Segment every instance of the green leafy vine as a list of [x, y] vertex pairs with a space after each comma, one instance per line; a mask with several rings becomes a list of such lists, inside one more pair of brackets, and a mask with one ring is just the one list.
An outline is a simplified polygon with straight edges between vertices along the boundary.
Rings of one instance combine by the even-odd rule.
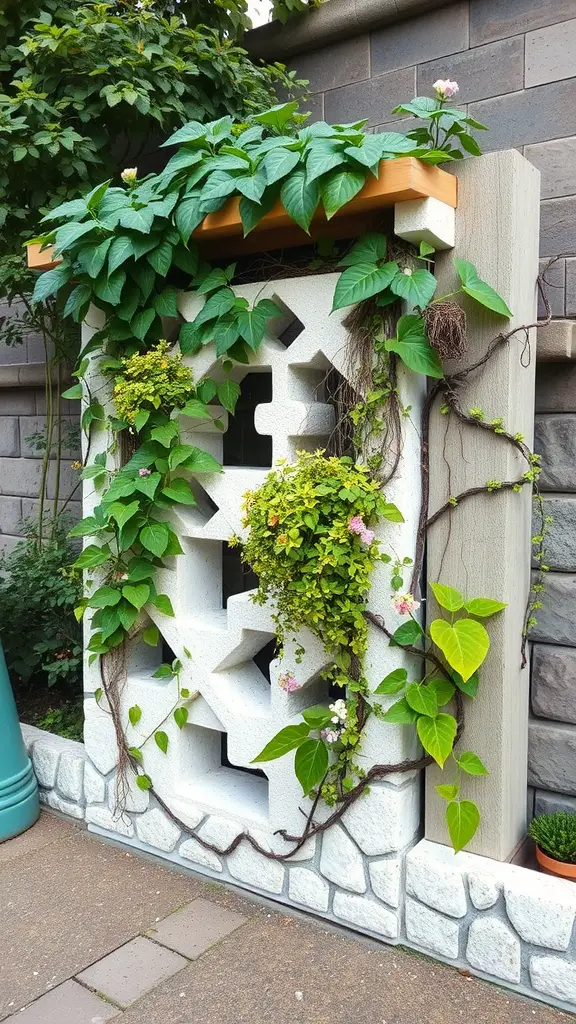
[[[397, 109], [425, 122], [411, 133], [366, 134], [364, 120], [350, 125], [304, 124], [296, 102], [285, 103], [238, 123], [228, 116], [204, 125], [194, 120], [176, 131], [164, 145], [179, 147], [161, 172], [139, 181], [136, 167], [124, 170], [121, 185], [106, 181], [81, 198], [63, 204], [43, 217], [52, 227], [35, 241], [53, 247], [60, 264], [38, 277], [33, 297], [35, 305], [62, 293], [66, 314], [79, 323], [98, 308], [105, 322], [84, 347], [69, 398], [85, 397], [82, 427], [88, 437], [107, 426], [112, 440], [81, 471], [100, 494], [100, 502], [72, 533], [92, 539], [74, 564], [90, 573], [77, 615], [91, 614], [90, 661], [108, 657], [136, 635], [156, 647], [160, 632], [144, 618], [147, 605], [170, 617], [174, 613], [168, 596], [157, 592], [156, 573], [183, 550], [169, 514], [180, 505], [195, 505], [193, 477], [222, 470], [212, 455], [181, 440], [181, 418], [189, 417], [192, 428], [210, 423], [224, 430], [220, 407], [233, 414], [240, 388], [230, 375], [236, 363], [248, 363], [281, 310], [267, 298], [250, 304], [233, 291], [237, 265], [211, 266], [202, 258], [193, 236], [206, 217], [236, 197], [245, 235], [249, 234], [279, 199], [291, 219], [307, 233], [320, 206], [329, 220], [362, 189], [369, 175], [378, 176], [381, 162], [403, 154], [433, 165], [480, 151], [469, 130], [485, 127], [447, 103], [455, 83], [437, 83], [435, 98], [420, 97]], [[481, 620], [505, 607], [486, 598], [467, 599], [448, 586], [433, 584], [436, 600], [451, 616], [433, 620], [426, 635], [416, 615], [418, 604], [411, 593], [399, 594], [410, 558], [393, 560], [381, 550], [372, 528], [381, 520], [402, 522], [402, 513], [382, 495], [382, 457], [366, 447], [366, 426], [377, 433], [385, 427], [385, 407], [396, 394], [395, 367], [399, 358], [409, 370], [432, 378], [432, 394], [444, 384], [450, 411], [513, 442], [530, 462], [523, 479], [510, 483], [516, 490], [537, 478], [537, 465], [521, 440], [508, 434], [499, 420], [486, 425], [477, 410], [465, 415], [449, 390], [442, 363], [448, 343], [460, 345], [465, 328], [464, 312], [446, 296], [436, 297], [432, 247], [423, 243], [418, 253], [389, 259], [385, 236], [371, 232], [340, 256], [341, 275], [335, 289], [334, 310], [362, 303], [368, 318], [371, 386], [349, 410], [356, 457], [326, 458], [323, 453], [300, 453], [295, 464], [279, 466], [245, 502], [245, 524], [250, 530], [242, 555], [260, 576], [255, 601], [274, 599], [280, 641], [306, 624], [321, 639], [332, 662], [326, 677], [346, 690], [346, 698], [304, 711], [302, 722], [283, 729], [255, 759], [261, 763], [295, 750], [295, 769], [303, 789], [314, 801], [304, 832], [289, 855], [261, 852], [279, 858], [293, 854], [311, 834], [330, 826], [375, 778], [437, 762], [443, 768], [463, 732], [462, 696], [474, 696], [490, 640]], [[426, 755], [415, 761], [361, 771], [356, 760], [366, 720], [371, 713], [387, 722], [415, 725]], [[391, 642], [433, 667], [413, 683], [404, 668], [389, 674], [374, 691], [379, 697], [405, 693], [387, 708], [372, 699], [363, 673], [368, 621], [383, 630]], [[393, 633], [366, 606], [371, 571], [377, 560], [391, 562], [392, 603], [408, 620]], [[475, 833], [480, 814], [454, 782], [438, 788], [447, 803], [448, 828], [455, 848], [461, 848]], [[142, 711], [134, 704], [127, 725], [114, 719], [119, 742], [145, 790], [154, 787], [144, 768], [142, 748], [150, 738], [166, 753], [168, 739], [160, 721], [139, 746], [129, 745], [124, 731], [138, 722]], [[463, 294], [504, 317], [512, 315], [502, 299], [468, 261], [455, 260]], [[179, 324], [179, 354], [164, 341], [165, 321], [179, 318], [179, 291], [192, 288], [202, 304], [193, 321]], [[217, 378], [195, 380], [181, 359], [213, 343], [220, 363]], [[180, 688], [178, 661], [157, 671], [177, 680], [177, 699], [170, 713], [182, 729], [192, 695]], [[467, 751], [452, 758], [460, 773], [481, 775], [486, 771], [477, 755]], [[104, 393], [113, 393], [113, 416], [93, 391], [93, 367], [104, 376]], [[321, 826], [312, 822], [320, 794], [335, 810]], [[408, 306], [390, 337], [387, 313], [400, 300]], [[289, 691], [299, 684], [286, 672], [279, 681]], [[449, 339], [438, 322], [451, 310]], [[421, 516], [420, 539], [427, 528], [427, 500]], [[417, 552], [412, 578], [418, 580], [422, 552]], [[111, 686], [102, 667], [101, 697]], [[467, 496], [449, 497], [447, 511]], [[488, 492], [505, 485], [489, 480]], [[454, 702], [454, 716], [444, 709]]]

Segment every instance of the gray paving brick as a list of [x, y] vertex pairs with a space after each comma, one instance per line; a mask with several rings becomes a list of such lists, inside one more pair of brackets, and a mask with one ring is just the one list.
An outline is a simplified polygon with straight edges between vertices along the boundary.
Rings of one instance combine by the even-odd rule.
[[18, 425], [18, 420], [16, 417], [4, 416], [0, 416], [0, 456], [13, 457], [18, 457], [20, 454], [20, 441]]
[[562, 722], [576, 724], [576, 649], [547, 644], [534, 644], [532, 649], [531, 684], [532, 707], [534, 714], [540, 718], [549, 719]]
[[[41, 460], [21, 458], [15, 459], [0, 457], [0, 494], [36, 498], [39, 490], [41, 475]], [[79, 479], [78, 472], [71, 469], [70, 461], [63, 461], [61, 465], [60, 488], [60, 496], [64, 499], [70, 496]], [[55, 474], [55, 464], [51, 463], [49, 471], [47, 488], [48, 498], [54, 497]]]
[[[565, 317], [565, 290], [566, 260], [557, 260], [551, 264], [549, 259], [542, 259], [539, 264], [539, 273], [544, 276], [543, 285], [545, 294], [549, 304], [552, 316], [557, 317]], [[538, 318], [544, 318], [547, 314], [542, 297], [539, 290], [538, 295]]]
[[[545, 496], [543, 504], [545, 514], [553, 518], [553, 522], [550, 524], [545, 546], [545, 562], [553, 570], [564, 572], [576, 572], [576, 495], [570, 494], [550, 494]], [[537, 509], [535, 505], [533, 521], [533, 532], [537, 535], [540, 531], [540, 526]]]
[[576, 196], [545, 200], [541, 203], [540, 228], [540, 255], [544, 257], [556, 255], [574, 251], [576, 246]]
[[535, 805], [534, 812], [536, 815], [552, 813], [559, 811], [563, 811], [571, 813], [576, 813], [576, 798], [542, 790], [535, 790]]
[[299, 78], [308, 79], [310, 92], [315, 93], [367, 79], [370, 75], [370, 41], [368, 35], [362, 35], [333, 44], [322, 49], [300, 55], [290, 66], [296, 70]]
[[566, 794], [572, 796], [576, 794], [576, 727], [572, 725], [532, 720], [529, 724], [528, 783], [537, 788]]
[[576, 414], [547, 413], [536, 415], [534, 449], [542, 458], [542, 473], [540, 477], [540, 486], [543, 491], [558, 491], [571, 492], [576, 491]]
[[541, 595], [542, 607], [535, 612], [537, 623], [529, 634], [532, 641], [576, 647], [576, 616], [573, 612], [576, 608], [576, 575], [567, 573], [551, 572], [547, 574], [545, 592]]
[[[61, 399], [60, 404], [60, 413], [66, 416], [79, 416], [80, 410], [80, 401]], [[36, 393], [36, 407], [34, 411], [40, 415], [46, 415], [46, 407], [45, 394], [43, 389], [38, 389]]]
[[563, 21], [574, 16], [574, 0], [470, 0], [470, 45], [474, 46]]
[[0, 554], [10, 554], [22, 539], [22, 536], [13, 536], [1, 534], [0, 537]]
[[147, 933], [156, 941], [185, 956], [190, 959], [196, 959], [206, 950], [245, 923], [247, 918], [218, 904], [199, 898], [181, 910], [174, 913], [165, 919]]
[[483, 133], [482, 143], [485, 150], [499, 150], [576, 135], [576, 79], [548, 84], [491, 99], [483, 100], [470, 104], [469, 111], [472, 116], [489, 127], [489, 132]]
[[391, 131], [398, 132], [405, 134], [417, 127], [421, 126], [423, 122], [419, 118], [410, 117], [398, 118], [374, 126], [368, 130], [376, 132], [384, 132]]
[[571, 77], [576, 75], [576, 18], [527, 33], [526, 38], [525, 67], [525, 86], [530, 87]]
[[310, 96], [307, 101], [302, 104], [302, 112], [310, 112], [310, 117], [308, 123], [310, 123], [321, 120], [324, 120], [324, 97], [323, 93], [317, 93]]
[[419, 65], [417, 73], [419, 95], [430, 93], [431, 84], [439, 78], [448, 77], [458, 82], [460, 89], [457, 97], [462, 104], [515, 91], [522, 90], [524, 83], [524, 36], [517, 36], [490, 44], [452, 55], [447, 59], [437, 60]]
[[36, 409], [36, 393], [33, 389], [3, 388], [0, 391], [0, 413], [3, 415], [26, 415], [35, 413]]
[[[29, 417], [21, 417], [19, 425], [21, 451], [22, 455], [28, 458], [42, 458], [44, 453], [36, 446], [34, 435], [45, 437], [47, 420], [45, 416], [31, 416]], [[60, 416], [62, 436], [62, 458], [75, 460], [80, 458], [80, 444], [75, 442], [79, 442], [79, 426], [76, 418]], [[56, 447], [58, 423], [54, 423], [52, 459], [56, 457]]]
[[17, 535], [21, 533], [22, 505], [21, 499], [17, 497], [7, 496], [2, 496], [0, 499], [0, 533], [3, 534]]
[[576, 137], [572, 137], [526, 146], [524, 150], [525, 157], [541, 171], [541, 197], [545, 199], [576, 194]]
[[553, 413], [576, 412], [576, 364], [568, 362], [538, 364], [536, 376], [536, 412], [541, 413], [551, 412]]
[[372, 125], [395, 120], [391, 112], [393, 108], [414, 95], [415, 85], [415, 68], [404, 68], [399, 71], [378, 76], [368, 80], [326, 92], [324, 99], [326, 121], [333, 122], [347, 122], [367, 117]]
[[576, 316], [576, 259], [570, 258], [565, 261], [566, 265], [566, 277], [565, 286], [566, 290], [565, 299], [565, 309], [567, 318]]
[[20, 1024], [99, 1024], [118, 1016], [122, 1011], [99, 998], [74, 981], [67, 981], [44, 995], [8, 1020]]
[[15, 364], [27, 363], [27, 354], [26, 343], [8, 346], [3, 340], [0, 344], [0, 365]]
[[101, 993], [121, 1006], [126, 1007], [150, 991], [157, 985], [182, 969], [188, 963], [185, 959], [170, 950], [162, 948], [144, 937], [137, 937], [80, 973], [78, 977], [83, 983]]
[[[372, 74], [376, 75], [468, 49], [468, 3], [457, 3], [425, 15], [396, 23], [371, 33], [371, 60]], [[449, 61], [442, 77], [452, 77]]]
[[[67, 502], [59, 501], [59, 511], [64, 511], [72, 523], [82, 518], [82, 504], [80, 500], [76, 501], [72, 500]], [[22, 498], [22, 516], [24, 519], [34, 517], [38, 514], [39, 503], [36, 499]], [[49, 508], [50, 514], [52, 510], [52, 503], [50, 503]], [[76, 495], [80, 496], [80, 490], [78, 490]]]
[[[27, 359], [28, 363], [45, 362], [46, 352], [44, 342], [40, 334], [32, 333], [27, 336], [26, 343]], [[49, 355], [52, 355], [54, 350], [52, 343], [49, 343], [48, 348]]]

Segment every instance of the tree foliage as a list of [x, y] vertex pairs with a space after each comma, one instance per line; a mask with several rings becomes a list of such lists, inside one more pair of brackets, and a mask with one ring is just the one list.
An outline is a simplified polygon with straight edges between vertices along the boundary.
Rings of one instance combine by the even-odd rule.
[[255, 64], [237, 41], [246, 22], [243, 2], [221, 4], [200, 0], [175, 6], [144, 0], [140, 7], [133, 2], [95, 3], [82, 0], [24, 0], [18, 3], [11, 1], [0, 16], [0, 30], [6, 42], [0, 52], [0, 239], [3, 251], [18, 251], [37, 215], [109, 175], [113, 176], [128, 163], [147, 164], [159, 138], [191, 119], [206, 120], [230, 113], [241, 118], [271, 104], [277, 84], [291, 91], [295, 78], [280, 65]]

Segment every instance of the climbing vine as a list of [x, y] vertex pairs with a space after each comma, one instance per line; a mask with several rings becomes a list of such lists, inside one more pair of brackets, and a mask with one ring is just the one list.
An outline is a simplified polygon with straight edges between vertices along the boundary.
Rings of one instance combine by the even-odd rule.
[[[262, 763], [295, 750], [295, 770], [312, 806], [302, 836], [283, 836], [296, 846], [287, 854], [260, 851], [277, 859], [295, 854], [310, 836], [329, 827], [378, 777], [451, 760], [459, 774], [484, 775], [487, 770], [474, 752], [452, 753], [463, 732], [463, 698], [476, 696], [479, 670], [490, 646], [483, 620], [506, 607], [486, 597], [466, 597], [445, 584], [431, 584], [437, 602], [448, 615], [432, 620], [426, 633], [419, 621], [417, 599], [426, 529], [440, 514], [448, 514], [472, 493], [533, 485], [538, 475], [537, 457], [497, 419], [487, 423], [481, 410], [463, 411], [455, 386], [516, 332], [499, 335], [486, 357], [472, 367], [447, 376], [442, 359], [463, 355], [466, 327], [464, 310], [453, 300], [459, 291], [506, 319], [512, 315], [505, 302], [467, 260], [454, 261], [461, 284], [458, 292], [437, 298], [432, 246], [423, 243], [418, 251], [389, 252], [385, 236], [373, 231], [336, 256], [341, 272], [334, 293], [334, 310], [355, 307], [349, 319], [363, 328], [364, 383], [343, 410], [353, 454], [300, 453], [294, 465], [280, 465], [246, 501], [244, 558], [260, 576], [255, 601], [274, 600], [279, 643], [306, 624], [320, 638], [331, 661], [326, 678], [343, 688], [344, 698], [304, 711], [301, 723], [284, 728], [255, 759]], [[438, 81], [434, 97], [420, 97], [396, 109], [424, 122], [412, 132], [366, 134], [363, 120], [350, 125], [304, 124], [295, 102], [284, 103], [238, 124], [230, 116], [205, 124], [190, 121], [164, 144], [179, 147], [161, 172], [139, 181], [136, 167], [124, 170], [120, 186], [108, 181], [45, 215], [52, 227], [36, 241], [53, 247], [60, 264], [37, 279], [33, 303], [66, 294], [65, 314], [80, 322], [99, 310], [104, 322], [85, 345], [68, 398], [85, 397], [82, 427], [88, 442], [82, 477], [92, 482], [99, 501], [72, 534], [91, 538], [75, 565], [88, 571], [86, 591], [76, 615], [91, 614], [90, 662], [100, 658], [102, 685], [95, 698], [106, 696], [118, 739], [121, 768], [131, 764], [141, 788], [155, 790], [145, 770], [143, 746], [151, 739], [166, 754], [169, 739], [160, 721], [139, 746], [130, 745], [126, 729], [137, 724], [142, 711], [135, 704], [122, 722], [117, 686], [125, 667], [125, 641], [138, 637], [156, 647], [160, 632], [142, 617], [151, 604], [161, 615], [174, 615], [168, 595], [157, 592], [157, 573], [182, 551], [170, 512], [196, 503], [194, 477], [222, 470], [211, 454], [181, 439], [181, 422], [224, 429], [220, 408], [233, 415], [240, 388], [230, 375], [236, 364], [249, 362], [280, 310], [273, 301], [259, 298], [251, 305], [233, 291], [237, 265], [211, 266], [201, 257], [193, 235], [206, 216], [237, 196], [244, 233], [249, 234], [279, 199], [295, 224], [308, 232], [320, 205], [328, 220], [358, 193], [370, 175], [378, 176], [381, 161], [405, 154], [433, 164], [481, 152], [470, 130], [485, 127], [447, 103], [457, 90], [456, 82]], [[386, 500], [382, 488], [398, 466], [399, 449], [391, 467], [384, 442], [374, 448], [374, 440], [409, 411], [400, 407], [396, 379], [397, 361], [432, 380], [424, 412], [424, 434], [433, 401], [442, 396], [444, 412], [502, 437], [524, 455], [528, 469], [518, 481], [494, 481], [449, 498], [445, 507], [428, 518], [428, 465], [422, 462], [423, 498], [415, 561], [383, 552], [373, 531], [380, 520], [402, 522], [402, 511]], [[417, 760], [362, 770], [356, 760], [368, 716], [416, 727], [426, 754]], [[426, 667], [414, 682], [403, 668], [390, 673], [372, 693], [363, 674], [369, 622]], [[447, 823], [455, 849], [463, 848], [478, 827], [479, 809], [461, 796], [459, 779], [437, 788], [447, 803]], [[367, 606], [371, 571], [378, 560], [391, 563], [391, 599], [397, 613], [409, 617], [393, 634]], [[195, 291], [199, 309], [193, 321], [178, 324], [178, 352], [165, 340], [166, 324], [179, 320], [178, 292]], [[177, 680], [177, 699], [169, 713], [182, 729], [193, 695], [180, 687], [181, 663], [160, 666], [157, 675]], [[195, 380], [182, 358], [213, 344], [219, 364], [215, 376]], [[108, 445], [91, 457], [92, 442], [106, 425]], [[333, 810], [324, 822], [313, 821], [321, 796]], [[285, 671], [279, 682], [289, 693], [299, 686], [297, 678]], [[409, 565], [413, 570], [409, 592], [400, 594]], [[386, 708], [374, 698], [396, 695], [396, 701]], [[244, 839], [260, 850], [255, 838], [244, 834], [222, 854]], [[174, 814], [155, 792], [161, 807], [176, 821]], [[400, 300], [410, 311], [396, 316]], [[112, 411], [100, 398], [112, 394]]]

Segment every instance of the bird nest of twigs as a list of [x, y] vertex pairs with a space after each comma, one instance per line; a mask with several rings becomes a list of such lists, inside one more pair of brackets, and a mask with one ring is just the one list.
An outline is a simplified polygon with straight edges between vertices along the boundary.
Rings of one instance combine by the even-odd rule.
[[441, 357], [447, 359], [460, 359], [466, 351], [466, 315], [463, 309], [456, 303], [449, 301], [440, 301], [430, 305], [424, 310], [423, 314], [430, 343], [438, 352]]

